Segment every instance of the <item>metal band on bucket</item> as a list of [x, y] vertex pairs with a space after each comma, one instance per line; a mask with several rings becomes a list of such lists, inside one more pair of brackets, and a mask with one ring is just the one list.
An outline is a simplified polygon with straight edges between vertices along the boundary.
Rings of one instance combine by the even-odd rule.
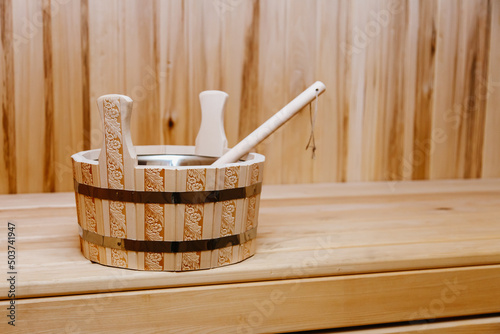
[[169, 192], [165, 191], [158, 192], [152, 191], [141, 191], [103, 188], [79, 183], [75, 180], [74, 183], [75, 192], [87, 196], [99, 199], [115, 201], [150, 204], [195, 204], [208, 203], [238, 199], [250, 197], [261, 193], [262, 183], [260, 182], [249, 186], [229, 189], [206, 191]]
[[232, 235], [211, 239], [180, 241], [161, 241], [137, 240], [105, 236], [83, 229], [79, 225], [79, 233], [81, 238], [91, 243], [108, 248], [140, 252], [174, 253], [189, 252], [208, 251], [241, 244], [256, 238], [257, 232], [257, 226], [243, 233]]

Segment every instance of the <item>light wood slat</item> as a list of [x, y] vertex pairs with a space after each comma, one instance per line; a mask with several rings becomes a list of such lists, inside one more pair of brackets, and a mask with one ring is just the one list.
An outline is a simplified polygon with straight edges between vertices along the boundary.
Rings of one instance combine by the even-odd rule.
[[[287, 88], [287, 100], [291, 100], [303, 91], [316, 80], [314, 76], [316, 56], [315, 39], [317, 28], [316, 10], [317, 2], [306, 2], [298, 0], [286, 1], [286, 19], [285, 38], [286, 42], [285, 83]], [[285, 183], [312, 182], [315, 161], [311, 157], [311, 151], [305, 150], [310, 135], [310, 117], [307, 105], [303, 110], [295, 115], [286, 125], [283, 131], [281, 160], [290, 162], [281, 164], [282, 181]]]
[[88, 34], [90, 43], [88, 56], [91, 68], [89, 73], [90, 83], [90, 130], [90, 143], [92, 149], [101, 148], [102, 144], [103, 136], [101, 121], [96, 101], [102, 95], [125, 92], [126, 87], [125, 70], [124, 72], [125, 64], [123, 45], [124, 41], [123, 37], [124, 25], [124, 3], [116, 0], [107, 1], [89, 0], [88, 5], [88, 19], [89, 23]]
[[89, 0], [80, 0], [80, 32], [81, 36], [80, 39], [81, 61], [80, 68], [81, 66], [81, 93], [82, 105], [83, 139], [83, 145], [85, 150], [90, 149], [92, 140], [91, 138], [93, 131], [98, 131], [98, 129], [91, 128], [91, 123], [92, 119], [91, 114], [91, 104], [93, 104], [95, 100], [91, 101], [90, 96], [91, 93], [90, 88], [90, 54], [89, 47], [90, 49], [89, 30]]
[[346, 172], [345, 181], [353, 182], [363, 180], [362, 170], [363, 162], [362, 149], [363, 123], [363, 110], [365, 101], [364, 97], [365, 77], [364, 73], [366, 68], [365, 64], [366, 54], [365, 50], [367, 41], [364, 43], [359, 43], [359, 31], [364, 31], [368, 17], [368, 5], [362, 1], [353, 1], [349, 3], [350, 20], [350, 24], [347, 29], [347, 39], [346, 37], [347, 48], [348, 60], [349, 70], [345, 84], [349, 86], [348, 114], [347, 116], [348, 122], [346, 126], [347, 135]]
[[162, 113], [159, 107], [159, 81], [161, 73], [157, 57], [157, 27], [160, 23], [156, 14], [159, 4], [151, 0], [146, 6], [141, 0], [127, 3], [119, 2], [123, 9], [119, 17], [123, 25], [117, 51], [123, 56], [124, 66], [120, 71], [124, 72], [125, 89], [122, 93], [134, 99], [134, 108], [131, 123], [132, 142], [136, 145], [157, 145], [162, 143]]
[[427, 181], [393, 182], [389, 181], [383, 182], [330, 183], [316, 184], [286, 185], [268, 185], [263, 188], [263, 198], [270, 199], [307, 198], [336, 197], [347, 197], [365, 195], [398, 195], [448, 193], [494, 191], [498, 191], [500, 184], [499, 179], [478, 179], [476, 180], [437, 180]]
[[456, 320], [440, 321], [432, 319], [428, 321], [423, 321], [419, 324], [372, 328], [368, 329], [358, 329], [347, 328], [344, 330], [328, 330], [314, 332], [320, 334], [398, 334], [439, 334], [443, 333], [452, 334], [467, 334], [471, 333], [492, 334], [497, 334], [500, 330], [500, 316], [490, 316], [468, 319], [460, 319]]
[[0, 5], [0, 78], [1, 85], [0, 92], [0, 106], [1, 104], [0, 122], [0, 193], [17, 193], [17, 172], [15, 146], [16, 135], [15, 128], [16, 111], [15, 110], [15, 82], [10, 79], [14, 77], [15, 70], [14, 57], [16, 56], [19, 45], [20, 39], [15, 40], [13, 26], [14, 16], [12, 0], [2, 1]]
[[[287, 278], [322, 277], [397, 271], [419, 268], [449, 268], [473, 264], [489, 265], [499, 263], [498, 237], [494, 240], [474, 240], [467, 242], [450, 242], [384, 246], [298, 251], [290, 250], [272, 253], [261, 252], [262, 246], [258, 244], [257, 253], [254, 257], [240, 264], [224, 267], [217, 270], [189, 272], [182, 276], [174, 273], [157, 273], [150, 275], [144, 272], [128, 271], [90, 264], [80, 253], [77, 241], [60, 245], [52, 250], [34, 251], [26, 251], [21, 254], [24, 258], [57, 258], [58, 262], [46, 262], [43, 267], [36, 264], [19, 264], [19, 271], [24, 274], [18, 285], [18, 297], [27, 298], [44, 296], [81, 294], [114, 291], [127, 291], [141, 289], [152, 289], [219, 284], [223, 283], [277, 280]], [[423, 255], [431, 246], [437, 254], [441, 254], [441, 258]], [[0, 287], [1, 299], [6, 299], [7, 285], [3, 283]], [[55, 282], [53, 278], [56, 273], [62, 273], [60, 267], [64, 268], [64, 279], [60, 279]], [[399, 255], [398, 259], [380, 260], [378, 258], [390, 258]], [[63, 252], [67, 255], [58, 259], [58, 252]], [[321, 259], [321, 263], [316, 265], [315, 259]], [[38, 245], [43, 247], [45, 242], [39, 241]], [[114, 283], [118, 280], [123, 283], [118, 286]], [[453, 256], [445, 255], [453, 251]], [[47, 242], [54, 242], [49, 237]]]
[[[277, 0], [275, 1], [260, 1], [260, 8], [259, 47], [259, 76], [259, 104], [258, 117], [261, 123], [268, 119], [287, 104], [287, 83], [284, 78], [286, 53], [286, 12], [287, 0]], [[283, 179], [282, 168], [283, 162], [281, 159], [284, 128], [281, 128], [257, 147], [257, 151], [266, 157], [264, 171], [266, 183], [274, 183], [281, 184]]]
[[497, 106], [500, 101], [500, 69], [495, 65], [500, 63], [500, 45], [498, 41], [500, 38], [500, 20], [496, 18], [500, 17], [500, 3], [493, 1], [490, 6], [491, 14], [491, 26], [489, 46], [490, 47], [487, 84], [486, 99], [486, 114], [484, 140], [484, 147], [482, 161], [482, 177], [496, 177], [500, 176], [500, 131], [497, 130], [500, 128], [500, 113]]
[[487, 47], [489, 40], [489, 26], [491, 18], [487, 2], [481, 1], [462, 1], [458, 3], [447, 1], [439, 1], [438, 7], [436, 58], [435, 95], [440, 97], [434, 101], [432, 124], [434, 130], [443, 132], [439, 139], [435, 134], [431, 144], [430, 159], [430, 178], [471, 178], [480, 177], [484, 136], [486, 101], [484, 97], [487, 86]]
[[70, 156], [77, 150], [83, 150], [85, 145], [84, 138], [84, 133], [82, 88], [78, 85], [68, 85], [68, 77], [78, 82], [82, 82], [82, 53], [80, 39], [81, 34], [80, 13], [80, 1], [73, 1], [63, 5], [54, 1], [51, 9], [52, 25], [50, 31], [52, 35], [52, 54], [54, 114], [54, 122], [53, 126], [54, 136], [54, 153], [55, 191], [62, 191], [72, 189], [72, 178], [73, 172]]
[[42, 28], [43, 44], [43, 76], [44, 98], [44, 116], [45, 122], [43, 142], [45, 150], [43, 158], [42, 179], [44, 192], [54, 192], [56, 188], [55, 185], [55, 155], [54, 151], [55, 147], [55, 134], [54, 127], [55, 123], [54, 102], [54, 65], [52, 27], [52, 6], [50, 0], [42, 0], [42, 16], [43, 24]]
[[436, 42], [437, 34], [438, 2], [434, 1], [425, 1], [420, 3], [419, 10], [419, 14], [415, 21], [419, 28], [416, 53], [416, 80], [415, 105], [413, 125], [414, 129], [412, 144], [412, 151], [405, 158], [403, 168], [404, 170], [408, 169], [414, 179], [429, 179], [431, 158], [430, 154], [433, 140], [441, 144], [443, 129], [438, 130], [433, 127], [432, 116], [436, 111], [433, 109], [435, 100], [439, 100], [439, 96], [436, 96], [433, 89], [436, 75]]
[[[18, 322], [14, 330], [21, 331], [27, 328], [36, 328], [38, 332], [61, 330], [96, 332], [117, 332], [130, 333], [140, 328], [144, 330], [165, 330], [190, 333], [195, 332], [224, 332], [233, 331], [244, 333], [279, 332], [316, 329], [404, 321], [409, 322], [424, 318], [435, 318], [497, 312], [500, 308], [500, 291], [497, 284], [500, 273], [500, 266], [495, 266], [415, 271], [380, 274], [288, 280], [281, 281], [125, 292], [22, 300], [18, 301]], [[62, 312], [73, 316], [61, 320]], [[1, 301], [0, 306], [4, 309], [8, 302]], [[4, 321], [0, 328], [4, 329], [8, 325]]]
[[[110, 290], [117, 277], [126, 282], [119, 289], [155, 288], [282, 279], [286, 277], [334, 276], [341, 275], [432, 268], [496, 264], [500, 262], [500, 226], [498, 222], [500, 203], [500, 180], [476, 180], [472, 181], [437, 181], [403, 182], [393, 191], [384, 183], [270, 186], [264, 187], [259, 219], [258, 254], [243, 263], [214, 270], [183, 273], [184, 274], [129, 271], [92, 264], [81, 256], [78, 244], [76, 216], [72, 193], [65, 194], [0, 196], [0, 222], [0, 235], [5, 235], [7, 221], [15, 221], [19, 235], [20, 259], [19, 270], [25, 273], [19, 287], [19, 296], [38, 296], [97, 292]], [[0, 283], [0, 295], [5, 296], [6, 283]], [[315, 266], [310, 267], [310, 260], [321, 257]], [[53, 277], [57, 271], [62, 278], [54, 282]]]
[[[477, 179], [475, 180], [445, 180], [398, 182], [331, 183], [313, 184], [289, 185], [267, 185], [263, 187], [262, 194], [262, 199], [287, 199], [333, 197], [333, 198], [344, 197], [372, 196], [385, 195], [435, 194], [440, 193], [444, 194], [466, 192], [496, 192], [500, 187], [500, 179]], [[0, 195], [0, 210], [21, 209], [35, 209], [51, 207], [70, 207], [75, 205], [73, 196], [66, 193], [48, 193], [46, 194], [30, 194]]]
[[[8, 103], [8, 96], [12, 96], [12, 94], [7, 94], [9, 88], [6, 87], [7, 82], [6, 78], [8, 69], [13, 73], [13, 63], [12, 58], [13, 50], [11, 47], [10, 58], [9, 55], [8, 49], [10, 45], [4, 45], [13, 40], [7, 35], [6, 28], [7, 25], [12, 25], [12, 14], [11, 1], [5, 1], [0, 4], [1, 21], [0, 19], [0, 53], [3, 57], [0, 57], [0, 80], [1, 84], [0, 95], [1, 114], [0, 121], [0, 127], [3, 131], [4, 127], [3, 123], [5, 122], [3, 116], [7, 108], [3, 109]], [[4, 145], [0, 145], [0, 193], [11, 193], [9, 190], [9, 182], [8, 169], [5, 160], [11, 156], [10, 152], [5, 152]], [[0, 135], [0, 141], [2, 144], [8, 141], [8, 134], [1, 130]], [[13, 104], [11, 101], [9, 110], [13, 110]], [[11, 81], [9, 81], [10, 89], [11, 91], [13, 86]]]
[[[45, 112], [44, 83], [43, 19], [42, 0], [24, 2], [12, 1], [13, 17], [13, 33], [21, 37], [21, 42], [17, 43], [14, 58], [15, 96], [15, 121], [16, 145], [14, 154], [16, 161], [16, 172], [17, 192], [36, 192], [47, 191], [44, 187], [44, 170], [43, 165], [51, 148], [46, 146], [45, 140], [47, 123]], [[30, 23], [30, 29], [25, 26]]]
[[260, 93], [259, 86], [261, 77], [260, 68], [265, 65], [261, 63], [265, 58], [260, 58], [261, 32], [265, 6], [260, 0], [250, 1], [222, 2], [213, 2], [216, 8], [219, 8], [219, 18], [222, 27], [221, 46], [221, 88], [230, 95], [226, 106], [225, 121], [225, 127], [229, 147], [232, 147], [258, 127], [264, 121], [260, 117]]
[[25, 210], [41, 208], [75, 207], [75, 201], [74, 196], [68, 195], [71, 193], [45, 193], [42, 195], [38, 193], [32, 194], [16, 194], [15, 196], [9, 195], [0, 195], [0, 210], [10, 210], [23, 209]]
[[[365, 46], [359, 51], [365, 53], [364, 90], [365, 103], [363, 107], [361, 133], [362, 162], [361, 171], [364, 180], [379, 180], [402, 179], [402, 171], [401, 167], [406, 133], [404, 132], [405, 116], [404, 99], [407, 81], [405, 77], [406, 43], [410, 31], [407, 4], [400, 2], [395, 7], [393, 1], [378, 1], [370, 3], [366, 9], [369, 13], [366, 19], [366, 24], [360, 27], [366, 36]], [[355, 41], [364, 39], [355, 33]], [[409, 68], [415, 68], [415, 64], [410, 64]], [[396, 29], [398, 30], [398, 34], [391, 33]], [[409, 81], [410, 85], [416, 81]]]
[[[348, 141], [348, 132], [345, 126], [348, 124], [349, 107], [350, 57], [345, 50], [348, 46], [347, 33], [351, 19], [351, 15], [339, 15], [337, 21], [330, 19], [331, 13], [340, 12], [349, 12], [349, 3], [345, 1], [336, 1], [322, 0], [317, 3], [317, 16], [318, 22], [316, 34], [316, 71], [315, 76], [317, 80], [321, 80], [326, 86], [329, 94], [323, 94], [319, 102], [315, 133], [317, 144], [317, 153], [314, 165], [314, 182], [328, 182], [333, 180], [346, 181], [346, 157]], [[334, 108], [335, 112], [322, 112], [329, 108]], [[322, 124], [329, 124], [328, 128], [322, 126]], [[266, 168], [270, 165], [266, 160]]]
[[190, 125], [189, 120], [189, 113], [186, 106], [189, 106], [188, 47], [187, 35], [189, 30], [188, 20], [188, 13], [185, 8], [185, 2], [181, 0], [173, 1], [157, 1], [156, 28], [157, 43], [156, 48], [158, 65], [160, 100], [159, 111], [161, 115], [162, 129], [162, 143], [170, 145], [186, 145], [190, 140], [188, 129]]
[[181, 112], [187, 113], [189, 126], [186, 128], [188, 141], [183, 145], [193, 145], [201, 123], [201, 109], [199, 99], [199, 93], [205, 90], [219, 90], [222, 88], [221, 84], [221, 69], [223, 65], [221, 62], [222, 28], [222, 22], [218, 14], [218, 10], [214, 2], [208, 1], [199, 2], [195, 0], [189, 0], [184, 3], [188, 24], [188, 29], [186, 37], [188, 45], [186, 56], [188, 60], [188, 71], [183, 74], [187, 76], [189, 90], [188, 103]]
[[499, 177], [498, 92], [500, 85], [497, 37], [499, 23], [497, 2], [485, 0], [373, 1], [304, 1], [220, 0], [200, 2], [196, 0], [155, 1], [39, 0], [29, 2], [8, 0], [2, 8], [1, 49], [2, 105], [0, 123], [0, 193], [16, 193], [71, 190], [69, 155], [84, 149], [101, 147], [102, 133], [95, 101], [101, 95], [112, 93], [128, 94], [135, 100], [136, 110], [133, 115], [133, 139], [136, 144], [193, 144], [200, 124], [199, 92], [208, 89], [227, 90], [230, 95], [224, 121], [230, 147], [278, 110], [306, 86], [319, 79], [326, 83], [326, 93], [321, 97], [316, 132], [318, 153], [315, 161], [305, 149], [309, 133], [308, 108], [256, 149], [267, 156], [266, 184], [317, 182]]
[[[398, 127], [399, 131], [403, 131], [403, 139], [401, 155], [398, 160], [395, 160], [390, 153], [389, 157], [392, 162], [396, 161], [398, 164], [396, 172], [388, 175], [386, 171], [382, 179], [387, 180], [409, 180], [413, 179], [413, 170], [415, 166], [413, 159], [416, 115], [426, 112], [415, 105], [419, 102], [418, 93], [420, 89], [425, 88], [428, 82], [421, 83], [419, 73], [427, 69], [430, 64], [423, 62], [419, 56], [420, 50], [430, 48], [425, 44], [429, 42], [428, 27], [426, 30], [428, 34], [422, 33], [424, 25], [432, 25], [434, 21], [426, 14], [416, 15], [411, 13], [425, 10], [425, 4], [420, 2], [410, 2], [406, 4], [407, 13], [401, 13], [400, 10], [403, 6], [394, 8], [394, 4], [398, 4], [393, 2], [389, 12], [391, 15], [400, 16], [407, 20], [404, 41], [405, 44], [401, 61], [403, 66], [401, 73], [405, 81], [402, 93], [402, 100], [397, 94], [393, 98], [398, 99], [403, 110], [402, 114], [403, 124]], [[428, 74], [424, 80], [432, 80], [432, 76]], [[422, 18], [423, 23], [418, 22]], [[421, 34], [426, 37], [422, 38]]]

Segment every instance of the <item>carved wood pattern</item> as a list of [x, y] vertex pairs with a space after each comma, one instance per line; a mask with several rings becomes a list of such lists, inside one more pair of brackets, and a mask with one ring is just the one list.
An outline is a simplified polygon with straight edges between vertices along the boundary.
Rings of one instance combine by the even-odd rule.
[[[95, 199], [93, 197], [85, 196], [84, 197], [85, 218], [86, 224], [86, 229], [93, 232], [97, 232], [97, 228]], [[94, 185], [94, 176], [92, 172], [92, 165], [85, 163], [81, 163], [81, 170], [82, 180], [84, 184], [90, 185]], [[99, 250], [97, 245], [91, 243], [87, 243], [89, 248], [89, 258], [91, 261], [98, 262], [100, 261], [99, 254]]]
[[[184, 233], [183, 240], [198, 240], [202, 238], [204, 208], [204, 204], [186, 204], [184, 215]], [[201, 191], [205, 190], [206, 184], [206, 169], [187, 169], [186, 191]], [[181, 270], [193, 270], [200, 269], [201, 252], [189, 252], [187, 253], [183, 253], [182, 258]]]
[[[107, 172], [108, 188], [113, 189], [124, 189], [124, 174], [123, 176], [124, 167], [122, 137], [122, 133], [119, 107], [115, 99], [108, 98], [103, 100], [103, 106], [105, 127], [105, 133], [104, 137], [106, 149]], [[126, 216], [125, 205], [123, 202], [109, 201], [109, 208], [110, 230], [112, 237], [126, 238]], [[123, 267], [127, 267], [127, 253], [121, 250], [111, 249], [111, 265]]]
[[[80, 196], [76, 191], [75, 193], [75, 200], [77, 215], [78, 220], [78, 224], [83, 227], [82, 225], [83, 219], [81, 216], [81, 211]], [[72, 159], [73, 177], [73, 178], [75, 181], [79, 181], [79, 179], [77, 177], [77, 169], [81, 164]]]
[[[220, 232], [220, 236], [225, 236], [235, 234], [236, 207], [236, 200], [230, 200], [222, 202], [222, 212]], [[239, 180], [240, 166], [234, 166], [225, 168], [224, 189], [236, 188]], [[232, 254], [233, 246], [229, 246], [218, 250], [218, 266], [231, 263]]]
[[[151, 240], [160, 241], [164, 240], [164, 206], [160, 204], [144, 204], [145, 216], [145, 240]], [[156, 168], [148, 168], [144, 170], [144, 179], [145, 191], [164, 191], [164, 170]], [[163, 254], [159, 253], [145, 252], [145, 270], [163, 270], [164, 266]]]
[[[245, 232], [251, 229], [255, 226], [257, 197], [259, 195], [255, 195], [248, 198], [248, 202], [247, 217], [245, 224]], [[260, 169], [258, 164], [254, 164], [251, 168], [251, 173], [250, 184], [254, 184], [258, 182]], [[248, 258], [251, 254], [251, 247], [253, 240], [246, 242], [243, 246], [243, 258]]]

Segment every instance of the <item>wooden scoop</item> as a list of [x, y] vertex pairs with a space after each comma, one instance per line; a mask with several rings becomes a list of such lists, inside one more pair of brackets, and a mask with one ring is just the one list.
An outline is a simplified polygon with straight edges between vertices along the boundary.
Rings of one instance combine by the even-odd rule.
[[324, 92], [326, 87], [322, 82], [317, 81], [274, 115], [235, 146], [212, 164], [211, 166], [218, 167], [228, 163], [233, 163], [238, 161], [242, 157], [248, 153], [258, 144], [270, 135], [292, 117], [305, 106], [311, 102], [314, 98]]

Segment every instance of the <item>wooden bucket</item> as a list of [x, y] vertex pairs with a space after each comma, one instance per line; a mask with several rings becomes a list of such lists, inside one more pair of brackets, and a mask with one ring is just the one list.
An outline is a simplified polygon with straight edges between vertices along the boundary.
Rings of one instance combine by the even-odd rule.
[[110, 266], [142, 270], [167, 271], [181, 271], [214, 268], [242, 261], [255, 254], [257, 225], [264, 158], [261, 154], [249, 154], [245, 160], [217, 167], [207, 165], [191, 166], [169, 166], [152, 164], [150, 157], [175, 156], [195, 156], [195, 146], [133, 146], [130, 136], [129, 125], [131, 110], [131, 100], [125, 96], [110, 95], [99, 98], [98, 103], [104, 126], [104, 136], [102, 149], [83, 151], [72, 156], [75, 187], [75, 195], [82, 253], [90, 261]]

